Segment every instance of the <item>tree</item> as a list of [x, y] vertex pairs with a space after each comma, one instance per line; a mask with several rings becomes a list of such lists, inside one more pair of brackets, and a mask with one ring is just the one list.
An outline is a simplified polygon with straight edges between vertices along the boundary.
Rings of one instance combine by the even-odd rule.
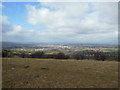
[[94, 56], [96, 60], [100, 60], [104, 61], [106, 59], [106, 55], [102, 52], [96, 52], [94, 55]]
[[21, 53], [20, 56], [20, 57], [25, 58], [25, 53]]
[[85, 57], [84, 54], [80, 54], [80, 58], [82, 61]]
[[100, 56], [100, 58], [103, 62], [106, 58], [106, 55], [102, 53]]
[[79, 60], [80, 59], [80, 55], [79, 54], [75, 54], [74, 57], [75, 59]]
[[101, 53], [97, 52], [95, 54], [94, 52], [94, 57], [96, 60], [100, 60], [100, 54]]
[[31, 56], [33, 58], [44, 58], [44, 52], [38, 51], [39, 52], [32, 53]]
[[24, 52], [20, 54], [20, 57], [25, 58], [30, 58], [30, 55], [26, 53], [25, 54]]
[[59, 59], [65, 59], [65, 54], [61, 52], [55, 55], [57, 56], [54, 58]]
[[55, 54], [47, 54], [43, 56], [45, 57], [43, 58], [55, 58]]
[[7, 49], [3, 50], [2, 51], [2, 57], [12, 57], [12, 52], [9, 50], [5, 50]]
[[67, 55], [66, 54], [65, 59], [69, 59], [70, 57], [71, 56]]
[[8, 57], [8, 51], [7, 50], [3, 50], [2, 53], [2, 57]]

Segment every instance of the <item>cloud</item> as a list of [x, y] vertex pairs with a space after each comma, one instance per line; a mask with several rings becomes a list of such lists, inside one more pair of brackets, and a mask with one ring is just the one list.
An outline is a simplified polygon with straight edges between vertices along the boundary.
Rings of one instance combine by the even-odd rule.
[[19, 25], [15, 25], [11, 24], [8, 20], [8, 17], [6, 16], [2, 16], [1, 14], [0, 19], [0, 24], [2, 25], [1, 29], [2, 27], [2, 32], [1, 30], [2, 34], [3, 38], [2, 36], [4, 42], [5, 41], [18, 42], [22, 42], [29, 41], [31, 40], [31, 37], [34, 32], [34, 30], [29, 30], [25, 28], [23, 28], [23, 27]]
[[[117, 18], [118, 20], [117, 7], [118, 9], [117, 3], [51, 3], [47, 3], [43, 2], [45, 3], [41, 3], [42, 7], [38, 7], [31, 5], [27, 5], [26, 7], [28, 11], [28, 23], [30, 23], [32, 25], [41, 27], [44, 29], [44, 33], [47, 37], [52, 38], [50, 37], [59, 38], [58, 40], [63, 40], [63, 36], [66, 41], [71, 39], [72, 41], [71, 37], [75, 39], [79, 39], [81, 41], [81, 42], [85, 40], [87, 40], [86, 42], [90, 40], [91, 40], [93, 36], [92, 35], [97, 38], [93, 38], [94, 42], [95, 42], [100, 39], [104, 41], [105, 41], [104, 39], [106, 38], [106, 41], [111, 40], [111, 38], [116, 38], [117, 40], [117, 34], [116, 32], [118, 31], [117, 26]], [[74, 40], [77, 42], [79, 40]], [[88, 40], [86, 38], [90, 38]], [[82, 38], [82, 40], [81, 40], [80, 39]]]
[[2, 27], [2, 32], [3, 34], [12, 30], [13, 28], [11, 24], [9, 24], [11, 23], [7, 21], [7, 16], [4, 16], [0, 15], [0, 25], [2, 25], [1, 29]]
[[117, 9], [117, 3], [85, 3], [87, 2], [81, 3], [73, 3], [67, 2], [61, 3], [63, 2], [55, 3], [51, 2], [49, 3], [43, 2], [38, 5], [26, 5], [27, 15], [27, 20], [29, 24], [38, 28], [35, 30], [30, 30], [26, 28], [19, 25], [11, 25], [10, 22], [8, 22], [6, 17], [4, 17], [2, 22], [4, 27], [3, 30], [4, 28], [3, 32], [5, 37], [10, 37], [9, 39], [13, 40], [13, 36], [14, 37], [19, 37], [15, 39], [14, 40], [17, 41], [22, 39], [20, 38], [26, 38], [23, 40], [27, 41], [36, 42], [48, 42], [52, 43], [56, 42], [63, 43], [117, 43], [118, 39], [118, 33], [117, 22], [118, 18]]

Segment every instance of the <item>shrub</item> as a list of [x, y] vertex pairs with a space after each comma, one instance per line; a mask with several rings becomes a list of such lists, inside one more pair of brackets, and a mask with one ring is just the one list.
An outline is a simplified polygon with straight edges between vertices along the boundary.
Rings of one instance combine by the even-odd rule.
[[55, 58], [58, 59], [65, 59], [65, 57], [66, 57], [64, 53], [60, 52], [61, 53], [56, 54]]
[[9, 50], [2, 50], [2, 57], [12, 57], [13, 55], [11, 51]]
[[44, 58], [44, 52], [38, 51], [39, 52], [32, 53], [31, 56], [33, 58]]

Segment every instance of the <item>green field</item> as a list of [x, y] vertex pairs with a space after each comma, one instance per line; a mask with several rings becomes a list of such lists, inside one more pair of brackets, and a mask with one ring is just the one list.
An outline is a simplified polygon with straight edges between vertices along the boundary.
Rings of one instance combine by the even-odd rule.
[[64, 60], [46, 59], [33, 59], [25, 58], [27, 59], [17, 58], [3, 58], [2, 63], [3, 61], [3, 77], [2, 75], [3, 81], [3, 88], [117, 88], [118, 86], [118, 62], [114, 61], [104, 61], [86, 60]]

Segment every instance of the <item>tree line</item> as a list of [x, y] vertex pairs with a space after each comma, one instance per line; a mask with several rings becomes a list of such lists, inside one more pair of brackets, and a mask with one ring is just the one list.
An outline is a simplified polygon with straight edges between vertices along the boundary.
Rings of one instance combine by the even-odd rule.
[[3, 50], [2, 51], [2, 57], [14, 57], [29, 58], [46, 58], [61, 59], [73, 59], [80, 60], [89, 59], [87, 60], [91, 59], [98, 60], [102, 60], [102, 61], [111, 59], [112, 60], [118, 60], [118, 57], [116, 52], [102, 52], [96, 51], [98, 52], [92, 51], [82, 51], [70, 54], [65, 54], [62, 52], [55, 53], [51, 54], [44, 54], [46, 53], [42, 51], [30, 52], [32, 53], [24, 52], [18, 52], [14, 53], [10, 50], [5, 50], [7, 49]]

